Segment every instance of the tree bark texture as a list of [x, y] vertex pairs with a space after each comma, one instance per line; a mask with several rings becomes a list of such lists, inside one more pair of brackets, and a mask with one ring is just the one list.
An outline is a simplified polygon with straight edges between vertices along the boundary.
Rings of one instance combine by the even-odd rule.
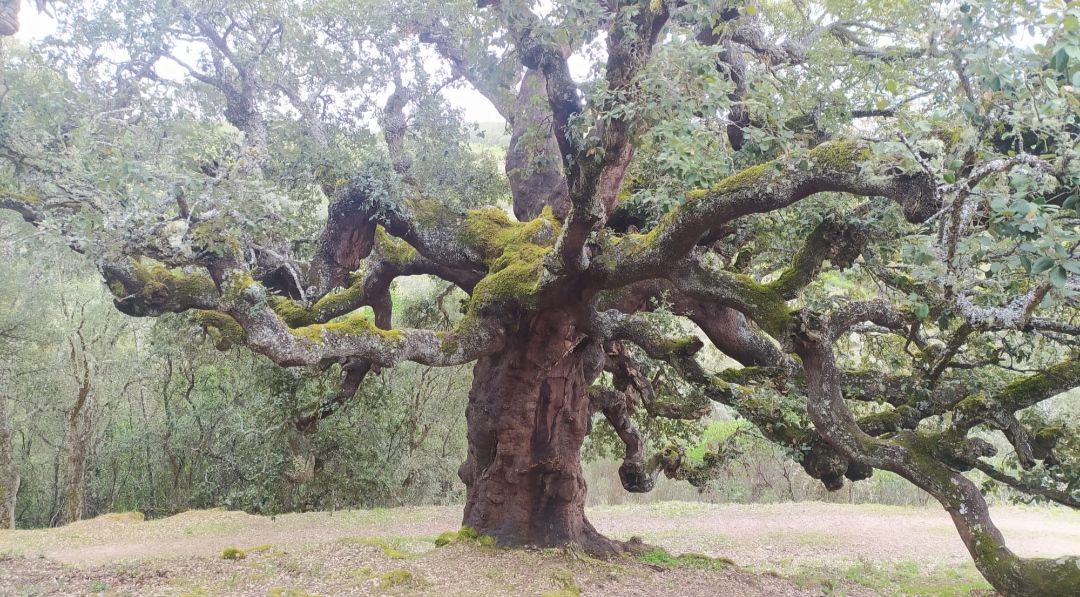
[[469, 456], [458, 472], [468, 489], [463, 524], [494, 538], [502, 545], [560, 546], [574, 543], [592, 554], [620, 551], [619, 544], [600, 535], [585, 517], [586, 484], [580, 463], [580, 449], [591, 424], [587, 386], [599, 374], [603, 356], [600, 347], [577, 331], [573, 315], [559, 311], [533, 314], [508, 336], [504, 352], [481, 358], [476, 365], [467, 413]]

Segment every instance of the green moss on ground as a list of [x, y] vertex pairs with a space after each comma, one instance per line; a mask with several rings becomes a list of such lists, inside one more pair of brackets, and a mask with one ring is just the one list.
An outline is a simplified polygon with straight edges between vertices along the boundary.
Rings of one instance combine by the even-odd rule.
[[391, 559], [398, 560], [410, 559], [411, 555], [399, 548], [395, 543], [389, 540], [381, 538], [362, 538], [362, 539], [349, 540], [364, 545], [377, 547], [381, 549], [384, 554]]
[[682, 568], [702, 570], [724, 570], [735, 566], [733, 561], [724, 557], [715, 558], [697, 553], [690, 553], [674, 556], [663, 548], [655, 547], [638, 555], [637, 559], [647, 564], [669, 568]]
[[422, 581], [419, 577], [409, 570], [405, 569], [394, 569], [383, 574], [380, 578], [379, 585], [380, 589], [387, 590], [400, 587], [414, 587], [422, 585]]
[[297, 588], [273, 587], [267, 593], [268, 597], [319, 597], [318, 595], [310, 593], [305, 590]]
[[239, 560], [244, 559], [248, 556], [244, 551], [238, 548], [232, 547], [227, 547], [222, 551], [221, 559], [226, 560]]
[[441, 533], [434, 541], [436, 547], [441, 547], [453, 544], [473, 544], [485, 547], [492, 547], [496, 546], [496, 541], [493, 537], [485, 535], [481, 535], [473, 528], [468, 526], [464, 526], [458, 531], [449, 531]]

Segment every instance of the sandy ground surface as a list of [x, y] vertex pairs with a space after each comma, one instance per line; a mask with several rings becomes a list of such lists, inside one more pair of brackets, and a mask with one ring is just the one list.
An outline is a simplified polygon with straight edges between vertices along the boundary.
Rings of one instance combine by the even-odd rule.
[[[539, 595], [576, 586], [586, 595], [801, 595], [988, 594], [943, 510], [816, 503], [764, 505], [721, 505], [669, 502], [651, 505], [591, 508], [588, 515], [600, 532], [622, 539], [638, 536], [673, 553], [698, 553], [734, 560], [735, 566], [687, 567], [649, 564], [634, 560], [602, 562], [559, 551], [500, 550], [469, 543], [435, 549], [433, 537], [460, 524], [459, 507], [430, 507], [281, 515], [274, 518], [223, 511], [195, 511], [148, 522], [124, 515], [110, 515], [56, 529], [0, 531], [0, 595], [305, 595]], [[1024, 556], [1055, 556], [1080, 553], [1080, 514], [1065, 509], [997, 508], [993, 514], [1013, 549]], [[247, 551], [247, 557], [238, 561], [222, 560], [222, 551], [231, 546]], [[401, 572], [408, 571], [412, 578], [394, 585]]]

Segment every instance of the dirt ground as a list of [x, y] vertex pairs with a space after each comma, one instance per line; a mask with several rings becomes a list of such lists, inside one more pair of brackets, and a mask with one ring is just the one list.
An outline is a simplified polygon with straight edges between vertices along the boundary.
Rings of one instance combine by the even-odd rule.
[[[0, 595], [245, 595], [302, 597], [308, 595], [520, 595], [571, 597], [577, 595], [645, 596], [728, 595], [924, 595], [991, 594], [968, 558], [945, 512], [935, 509], [808, 503], [746, 506], [669, 502], [651, 505], [591, 508], [588, 515], [601, 532], [625, 540], [635, 535], [674, 554], [694, 553], [735, 562], [693, 558], [677, 560], [660, 556], [605, 562], [558, 550], [502, 550], [466, 541], [435, 549], [434, 537], [459, 526], [459, 507], [430, 507], [281, 515], [273, 518], [223, 511], [192, 511], [161, 520], [141, 521], [138, 516], [109, 515], [55, 529], [0, 531]], [[1014, 551], [1026, 556], [1055, 556], [1080, 553], [1080, 514], [1061, 509], [997, 508], [994, 515]], [[229, 560], [221, 557], [229, 547], [244, 551], [243, 559]]]

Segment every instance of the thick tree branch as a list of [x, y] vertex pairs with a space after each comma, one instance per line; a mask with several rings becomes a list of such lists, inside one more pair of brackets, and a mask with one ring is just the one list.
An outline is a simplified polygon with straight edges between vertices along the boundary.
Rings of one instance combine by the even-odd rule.
[[507, 69], [507, 60], [502, 61], [485, 53], [479, 60], [473, 59], [457, 37], [446, 25], [438, 21], [433, 20], [416, 24], [421, 42], [431, 44], [441, 56], [449, 62], [455, 74], [464, 78], [482, 95], [489, 100], [503, 118], [513, 125], [519, 112], [514, 109], [516, 96], [514, 88], [520, 75], [520, 68]]
[[657, 226], [646, 234], [629, 234], [604, 247], [605, 259], [593, 259], [592, 278], [604, 287], [611, 288], [654, 277], [662, 277], [672, 263], [688, 253], [706, 232], [742, 216], [776, 210], [820, 192], [842, 192], [868, 196], [879, 195], [893, 200], [901, 206], [907, 219], [913, 222], [922, 222], [938, 210], [935, 184], [922, 174], [876, 174], [863, 172], [859, 162], [870, 155], [862, 146], [849, 142], [831, 142], [817, 147], [804, 156], [788, 156], [750, 168], [721, 181], [709, 189], [690, 192], [685, 203], [663, 219]]
[[623, 487], [626, 491], [634, 493], [646, 493], [654, 488], [654, 475], [647, 470], [645, 458], [645, 441], [630, 419], [630, 411], [627, 405], [628, 397], [623, 393], [613, 389], [590, 388], [590, 400], [592, 409], [602, 411], [605, 417], [612, 426], [625, 446], [624, 458], [619, 470], [619, 476]]
[[232, 318], [241, 327], [247, 347], [284, 366], [315, 365], [328, 359], [360, 358], [381, 366], [391, 366], [404, 361], [412, 361], [431, 366], [450, 366], [469, 362], [499, 349], [502, 343], [503, 332], [500, 326], [476, 317], [467, 317], [451, 333], [426, 330], [382, 330], [359, 314], [352, 314], [328, 323], [318, 323], [292, 328], [270, 305], [271, 297], [265, 288], [242, 271], [226, 270], [219, 290], [209, 275], [194, 271], [177, 271], [132, 260], [104, 264], [102, 269], [120, 311], [137, 316], [155, 316], [167, 311], [178, 312], [193, 309], [216, 311]]
[[[431, 263], [428, 269], [464, 288], [470, 288], [478, 279], [476, 275], [485, 265], [473, 249], [459, 241], [459, 231], [463, 226], [462, 217], [443, 206], [436, 200], [422, 199], [393, 202], [389, 186], [394, 184], [370, 172], [355, 177], [329, 204], [327, 221], [316, 244], [315, 256], [309, 270], [309, 281], [319, 299], [332, 289], [342, 286], [351, 274], [370, 253], [374, 244], [377, 226], [382, 225], [390, 234], [403, 240]], [[402, 246], [402, 260], [415, 260], [411, 249]]]
[[800, 465], [814, 478], [820, 479], [829, 489], [839, 489], [844, 477], [856, 480], [868, 477], [872, 471], [860, 463], [842, 457], [811, 430], [791, 422], [780, 404], [744, 396], [737, 386], [760, 377], [764, 378], [776, 371], [757, 368], [748, 368], [731, 372], [736, 383], [727, 381], [723, 376], [709, 375], [693, 357], [702, 345], [698, 337], [670, 338], [648, 317], [641, 314], [629, 315], [610, 310], [595, 314], [590, 323], [592, 332], [604, 338], [625, 340], [638, 346], [651, 357], [670, 363], [683, 379], [697, 388], [705, 398], [732, 407], [743, 417], [758, 427], [766, 437], [801, 454]]
[[[575, 274], [588, 267], [589, 256], [585, 252], [585, 244], [595, 230], [601, 227], [615, 207], [623, 178], [633, 156], [634, 120], [625, 113], [614, 115], [611, 109], [632, 100], [637, 92], [638, 76], [650, 60], [654, 46], [669, 17], [666, 2], [655, 3], [638, 0], [631, 2], [614, 2], [612, 20], [607, 32], [606, 94], [598, 106], [589, 106], [598, 112], [599, 120], [593, 130], [580, 145], [573, 144], [568, 136], [558, 137], [560, 148], [567, 160], [564, 168], [567, 174], [571, 209], [548, 266], [555, 273]], [[549, 95], [557, 127], [565, 127], [581, 107], [558, 99], [577, 91], [563, 80], [564, 59], [547, 75]]]
[[868, 227], [834, 217], [826, 217], [808, 236], [802, 248], [797, 251], [790, 268], [786, 270], [773, 282], [768, 285], [787, 300], [796, 298], [799, 292], [815, 279], [823, 262], [828, 259], [835, 268], [846, 269], [858, 258], [869, 239], [870, 231]]
[[341, 384], [337, 391], [330, 395], [321, 403], [315, 412], [299, 416], [292, 422], [297, 430], [303, 432], [312, 430], [318, 422], [336, 412], [355, 396], [361, 384], [372, 367], [370, 361], [359, 359], [347, 359], [342, 366], [342, 379]]
[[539, 215], [545, 206], [551, 206], [554, 214], [561, 220], [565, 219], [570, 209], [569, 189], [562, 168], [558, 145], [552, 129], [552, 115], [547, 100], [546, 84], [543, 76], [538, 70], [528, 69], [521, 82], [519, 93], [513, 105], [513, 118], [509, 120], [512, 130], [504, 166], [512, 189], [514, 215], [521, 221], [531, 220]]

